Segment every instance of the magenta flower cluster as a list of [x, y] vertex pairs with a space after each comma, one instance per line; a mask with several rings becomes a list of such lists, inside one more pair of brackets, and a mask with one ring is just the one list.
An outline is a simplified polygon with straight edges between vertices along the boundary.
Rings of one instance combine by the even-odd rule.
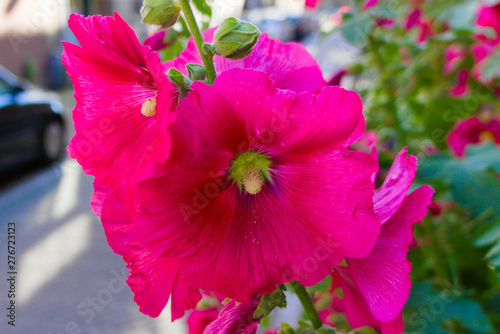
[[[414, 224], [424, 217], [433, 192], [429, 186], [422, 186], [407, 196], [416, 168], [416, 158], [403, 151], [398, 155], [383, 185], [375, 192], [374, 179], [379, 166], [375, 155], [349, 149], [366, 131], [361, 101], [357, 93], [335, 86], [326, 86], [320, 69], [313, 58], [300, 44], [275, 41], [263, 33], [250, 56], [240, 60], [230, 60], [215, 55], [214, 62], [217, 76], [212, 86], [196, 80], [185, 98], [179, 100], [177, 88], [164, 73], [171, 67], [187, 75], [186, 64], [202, 64], [192, 39], [178, 58], [164, 64], [149, 46], [141, 45], [131, 28], [119, 17], [84, 16], [73, 14], [68, 23], [82, 46], [64, 43], [63, 61], [74, 86], [77, 104], [73, 112], [76, 133], [67, 150], [71, 157], [77, 159], [86, 173], [95, 176], [92, 210], [100, 216], [110, 247], [128, 263], [130, 274], [127, 281], [142, 312], [156, 318], [170, 301], [173, 320], [196, 306], [201, 297], [200, 290], [212, 291], [234, 300], [224, 306], [218, 319], [206, 328], [205, 333], [255, 333], [257, 322], [251, 318], [261, 296], [273, 291], [277, 285], [297, 281], [306, 286], [314, 285], [332, 273], [339, 276], [344, 293], [343, 302], [347, 318], [353, 327], [368, 325], [388, 333], [403, 333], [401, 311], [409, 295], [411, 265], [406, 258]], [[211, 43], [213, 30], [204, 32], [204, 40]], [[242, 316], [251, 320], [242, 323]]]

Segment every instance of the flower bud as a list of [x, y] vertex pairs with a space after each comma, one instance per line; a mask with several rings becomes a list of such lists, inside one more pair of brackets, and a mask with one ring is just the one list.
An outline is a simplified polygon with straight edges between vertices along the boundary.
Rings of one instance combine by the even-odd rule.
[[141, 13], [143, 17], [143, 21], [141, 22], [148, 24], [159, 25], [163, 28], [168, 28], [175, 24], [179, 17], [181, 9], [177, 1], [173, 0], [144, 0], [143, 6], [141, 9]]
[[239, 20], [235, 18], [229, 18], [224, 20], [214, 33], [213, 43], [216, 53], [226, 58], [233, 59], [240, 59], [249, 55], [252, 51], [253, 46], [256, 44], [261, 33], [255, 26], [247, 22]]
[[201, 65], [197, 64], [186, 64], [185, 66], [188, 71], [189, 77], [190, 79], [194, 81], [199, 80], [205, 80], [206, 74], [205, 68]]

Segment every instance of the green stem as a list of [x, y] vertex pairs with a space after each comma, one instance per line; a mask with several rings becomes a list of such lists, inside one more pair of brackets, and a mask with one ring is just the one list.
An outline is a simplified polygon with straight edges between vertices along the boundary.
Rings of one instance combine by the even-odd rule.
[[302, 286], [298, 281], [294, 281], [290, 283], [292, 288], [297, 295], [305, 310], [305, 311], [313, 326], [316, 329], [320, 328], [323, 324], [311, 300], [309, 295], [304, 286]]
[[194, 15], [188, 0], [180, 0], [180, 6], [190, 30], [200, 55], [207, 74], [208, 79], [210, 84], [214, 82], [216, 75], [215, 67], [213, 63], [204, 53], [202, 47], [204, 41], [195, 19]]

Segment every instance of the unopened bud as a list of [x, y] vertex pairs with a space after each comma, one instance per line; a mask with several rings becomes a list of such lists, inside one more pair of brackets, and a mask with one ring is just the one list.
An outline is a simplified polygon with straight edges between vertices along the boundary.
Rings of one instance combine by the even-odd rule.
[[155, 25], [159, 25], [163, 28], [168, 28], [175, 24], [179, 18], [181, 9], [179, 4], [174, 0], [144, 0], [143, 6], [141, 9], [141, 14], [143, 17], [143, 23]]
[[213, 43], [216, 53], [226, 58], [233, 59], [240, 59], [249, 55], [252, 51], [253, 47], [257, 42], [261, 33], [257, 27], [247, 22], [234, 18], [229, 18], [224, 20], [214, 33]]

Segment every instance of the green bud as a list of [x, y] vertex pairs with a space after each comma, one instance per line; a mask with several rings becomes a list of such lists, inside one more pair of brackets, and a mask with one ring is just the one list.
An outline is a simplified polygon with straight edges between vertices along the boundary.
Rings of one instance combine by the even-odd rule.
[[177, 1], [173, 0], [144, 0], [143, 5], [141, 9], [141, 14], [143, 17], [143, 23], [155, 25], [159, 25], [163, 28], [168, 28], [175, 24], [179, 17], [181, 9]]
[[240, 59], [249, 55], [252, 51], [253, 46], [256, 44], [261, 33], [255, 26], [250, 23], [234, 18], [229, 18], [224, 20], [214, 33], [213, 45], [217, 54], [226, 58], [233, 59]]
[[198, 64], [186, 64], [186, 70], [187, 68], [189, 74], [189, 78], [194, 81], [199, 80], [197, 81], [205, 80], [206, 74], [205, 68], [202, 65]]

